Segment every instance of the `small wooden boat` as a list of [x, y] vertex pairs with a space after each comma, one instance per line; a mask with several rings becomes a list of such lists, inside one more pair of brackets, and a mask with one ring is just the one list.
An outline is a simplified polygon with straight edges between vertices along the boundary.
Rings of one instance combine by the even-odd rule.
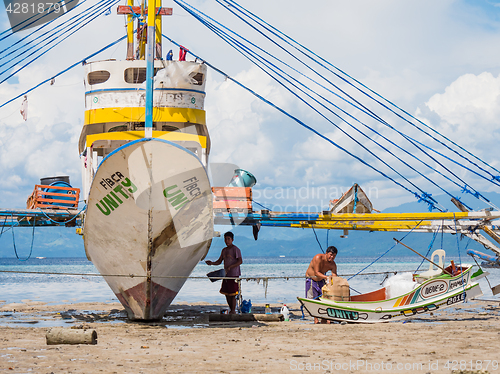
[[317, 300], [297, 297], [299, 301], [311, 316], [328, 320], [353, 322], [358, 323], [370, 323], [403, 320], [420, 314], [442, 309], [467, 300], [482, 296], [482, 292], [477, 281], [481, 276], [479, 271], [471, 275], [472, 265], [463, 265], [457, 268], [453, 276], [446, 273], [452, 273], [452, 265], [446, 268], [444, 273], [435, 274], [430, 277], [417, 277], [413, 290], [397, 297], [388, 297], [388, 291], [385, 287], [372, 292], [350, 297], [350, 301], [335, 301], [321, 297]]
[[330, 212], [335, 214], [342, 213], [371, 213], [373, 209], [371, 202], [365, 193], [358, 184], [355, 184], [338, 199], [330, 201]]

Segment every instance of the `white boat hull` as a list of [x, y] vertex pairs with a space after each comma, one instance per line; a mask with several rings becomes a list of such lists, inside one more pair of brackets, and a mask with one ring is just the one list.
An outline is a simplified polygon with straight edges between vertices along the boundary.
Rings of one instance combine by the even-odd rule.
[[375, 301], [334, 301], [320, 297], [318, 300], [303, 298], [297, 298], [312, 317], [320, 318], [342, 322], [369, 323], [384, 322], [407, 319], [417, 315], [445, 308], [483, 295], [478, 283], [470, 281], [470, 268], [462, 274], [451, 278], [440, 277], [428, 280], [409, 293], [391, 299]]
[[152, 139], [141, 139], [122, 146], [106, 157], [99, 166], [90, 189], [84, 227], [84, 241], [87, 254], [125, 308], [130, 319], [152, 320], [160, 319], [177, 294], [196, 265], [207, 254], [213, 235], [212, 195], [209, 181], [204, 167], [195, 155], [179, 145], [164, 140]]

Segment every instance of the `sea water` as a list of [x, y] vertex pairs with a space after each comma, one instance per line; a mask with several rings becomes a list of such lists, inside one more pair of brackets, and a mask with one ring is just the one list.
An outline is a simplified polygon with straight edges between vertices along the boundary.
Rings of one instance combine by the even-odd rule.
[[[41, 259], [33, 258], [23, 262], [16, 259], [0, 258], [0, 305], [31, 300], [55, 304], [81, 302], [117, 302], [117, 299], [91, 262], [84, 258], [47, 258]], [[256, 278], [269, 277], [268, 281], [242, 280], [242, 298], [251, 299], [252, 303], [289, 304], [297, 301], [297, 296], [303, 296], [305, 292], [305, 283], [303, 277], [311, 259], [310, 257], [262, 257], [258, 258], [246, 257], [241, 267], [242, 277]], [[337, 258], [338, 274], [348, 279], [351, 287], [351, 294], [367, 292], [378, 289], [387, 277], [406, 271], [414, 272], [421, 262], [417, 257], [385, 257], [372, 264], [373, 259], [362, 257]], [[225, 297], [219, 293], [221, 281], [211, 283], [205, 274], [223, 266], [209, 266], [201, 261], [192, 272], [191, 277], [200, 277], [188, 279], [174, 301], [178, 303], [189, 303], [202, 301], [212, 303], [225, 303]], [[500, 295], [493, 296], [489, 286], [484, 278], [479, 281], [485, 299], [500, 300]], [[487, 276], [492, 286], [500, 284], [500, 269], [483, 269], [491, 274]], [[424, 263], [420, 269], [427, 269], [429, 265]], [[355, 274], [365, 269], [362, 273], [351, 278], [351, 274]], [[455, 258], [455, 263], [459, 264], [459, 259]], [[277, 277], [282, 279], [271, 279]]]

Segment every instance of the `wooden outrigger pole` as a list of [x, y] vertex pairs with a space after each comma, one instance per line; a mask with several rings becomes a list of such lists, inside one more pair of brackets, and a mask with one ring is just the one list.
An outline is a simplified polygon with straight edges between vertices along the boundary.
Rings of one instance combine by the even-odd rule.
[[255, 225], [281, 227], [347, 230], [405, 232], [409, 231], [416, 232], [425, 232], [432, 233], [438, 230], [444, 233], [462, 234], [480, 243], [495, 253], [500, 254], [500, 248], [480, 233], [480, 229], [487, 233], [492, 232], [495, 236], [500, 227], [491, 221], [500, 219], [500, 211], [458, 212], [399, 213], [332, 213], [328, 211], [321, 213], [301, 213], [295, 212], [285, 213], [262, 210], [246, 213], [216, 213], [214, 219], [215, 224], [226, 225], [236, 220], [245, 225]]

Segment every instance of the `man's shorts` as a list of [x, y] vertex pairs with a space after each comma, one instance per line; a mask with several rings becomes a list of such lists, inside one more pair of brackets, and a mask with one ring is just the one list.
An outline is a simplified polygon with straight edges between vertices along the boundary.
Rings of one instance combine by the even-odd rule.
[[238, 295], [239, 289], [236, 279], [223, 279], [222, 284], [220, 291], [220, 293], [225, 295], [228, 296], [234, 296]]
[[322, 288], [326, 283], [325, 279], [318, 282], [315, 281], [310, 278], [306, 278], [306, 288], [305, 297], [309, 299], [316, 299], [320, 296], [322, 295]]

